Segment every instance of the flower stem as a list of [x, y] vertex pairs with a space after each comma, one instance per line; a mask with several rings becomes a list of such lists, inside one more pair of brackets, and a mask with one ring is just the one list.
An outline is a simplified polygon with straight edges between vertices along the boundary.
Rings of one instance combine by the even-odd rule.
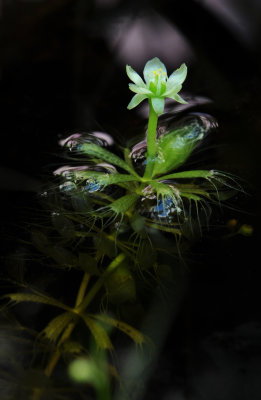
[[144, 176], [146, 178], [151, 178], [153, 173], [154, 164], [155, 160], [157, 147], [156, 146], [156, 136], [158, 119], [158, 115], [154, 110], [152, 106], [151, 100], [149, 100], [149, 119], [148, 123], [147, 144], [147, 162], [145, 171]]

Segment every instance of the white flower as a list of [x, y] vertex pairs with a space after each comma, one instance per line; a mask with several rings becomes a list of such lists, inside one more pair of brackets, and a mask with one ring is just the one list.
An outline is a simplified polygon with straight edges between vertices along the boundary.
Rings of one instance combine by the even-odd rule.
[[163, 113], [165, 101], [165, 98], [170, 98], [182, 104], [188, 103], [177, 94], [181, 89], [187, 74], [187, 68], [184, 63], [168, 77], [165, 65], [156, 57], [146, 63], [143, 73], [145, 81], [128, 65], [126, 67], [126, 71], [128, 76], [133, 83], [129, 83], [130, 90], [136, 93], [130, 102], [127, 108], [131, 109], [135, 107], [146, 98], [150, 99], [154, 111], [159, 115]]

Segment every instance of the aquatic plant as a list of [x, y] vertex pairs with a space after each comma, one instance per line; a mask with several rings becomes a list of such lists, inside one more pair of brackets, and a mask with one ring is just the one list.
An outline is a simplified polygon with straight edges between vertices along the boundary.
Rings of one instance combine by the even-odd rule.
[[[208, 222], [212, 204], [218, 204], [239, 187], [234, 178], [229, 174], [212, 169], [189, 169], [185, 163], [215, 125], [213, 118], [205, 114], [189, 113], [181, 116], [164, 113], [165, 99], [169, 98], [182, 104], [187, 103], [178, 94], [186, 77], [187, 69], [185, 63], [168, 77], [166, 67], [157, 57], [146, 63], [144, 70], [145, 81], [129, 66], [125, 69], [132, 82], [129, 87], [135, 94], [128, 106], [130, 110], [147, 98], [149, 103], [149, 118], [145, 137], [130, 148], [112, 147], [113, 140], [107, 133], [95, 132], [86, 134], [76, 133], [59, 142], [66, 152], [65, 157], [72, 163], [55, 169], [55, 184], [40, 196], [45, 202], [46, 213], [51, 216], [45, 226], [32, 226], [31, 243], [32, 264], [38, 263], [44, 270], [58, 269], [56, 279], [69, 275], [69, 293], [61, 293], [59, 289], [52, 295], [22, 279], [18, 283], [20, 289], [4, 296], [8, 301], [7, 306], [28, 303], [42, 304], [53, 307], [57, 310], [37, 335], [37, 349], [35, 368], [44, 372], [40, 380], [30, 382], [30, 387], [26, 386], [24, 396], [29, 394], [33, 400], [44, 398], [72, 398], [80, 393], [83, 399], [93, 395], [88, 385], [94, 385], [99, 400], [112, 398], [111, 382], [118, 379], [110, 357], [114, 347], [115, 329], [129, 336], [138, 346], [149, 345], [150, 339], [140, 330], [148, 301], [144, 293], [151, 295], [157, 286], [162, 285], [161, 274], [169, 260], [174, 257], [179, 263], [182, 241], [190, 239], [193, 234], [198, 235], [202, 225]], [[77, 382], [85, 382], [85, 386], [69, 385], [65, 388], [64, 380], [56, 385], [49, 379], [62, 364], [62, 356], [70, 365], [70, 376]], [[71, 299], [80, 275], [82, 275], [74, 300]], [[170, 267], [167, 280], [174, 274]], [[133, 321], [139, 322], [133, 328]], [[90, 348], [90, 340], [95, 343]]]

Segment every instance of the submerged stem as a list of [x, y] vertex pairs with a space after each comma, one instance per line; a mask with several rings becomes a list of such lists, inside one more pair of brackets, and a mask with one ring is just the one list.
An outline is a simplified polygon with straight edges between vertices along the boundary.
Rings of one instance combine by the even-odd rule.
[[147, 144], [147, 162], [144, 177], [149, 178], [153, 177], [152, 176], [154, 165], [156, 154], [157, 147], [156, 144], [156, 136], [158, 119], [158, 115], [154, 110], [152, 106], [151, 100], [149, 100], [149, 119], [148, 123]]
[[110, 264], [91, 289], [76, 310], [78, 314], [81, 314], [86, 308], [90, 303], [96, 294], [100, 289], [107, 278], [123, 261], [126, 257], [125, 253], [120, 253]]

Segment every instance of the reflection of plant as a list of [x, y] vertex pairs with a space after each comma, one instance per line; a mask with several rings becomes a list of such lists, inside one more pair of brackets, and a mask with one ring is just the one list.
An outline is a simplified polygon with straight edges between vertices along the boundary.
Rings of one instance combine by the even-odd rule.
[[[108, 149], [108, 135], [96, 134], [75, 134], [62, 141], [62, 145], [69, 150], [70, 158], [77, 161], [77, 165], [60, 167], [53, 173], [60, 178], [59, 189], [47, 192], [48, 211], [51, 207], [51, 223], [41, 229], [32, 229], [32, 243], [41, 255], [39, 259], [41, 265], [76, 271], [83, 274], [73, 306], [36, 288], [20, 283], [21, 291], [5, 295], [14, 304], [25, 302], [44, 304], [54, 307], [60, 311], [42, 330], [39, 339], [49, 343], [49, 359], [44, 370], [46, 378], [51, 376], [62, 355], [70, 353], [70, 360], [89, 353], [85, 349], [86, 342], [83, 327], [87, 328], [99, 348], [105, 351], [113, 351], [113, 342], [107, 331], [107, 327], [112, 327], [128, 335], [136, 344], [141, 345], [147, 341], [146, 337], [129, 323], [128, 316], [132, 323], [143, 311], [143, 291], [139, 278], [145, 274], [150, 287], [154, 288], [158, 283], [167, 256], [180, 252], [173, 242], [170, 247], [159, 239], [159, 232], [180, 238], [193, 228], [195, 219], [200, 224], [202, 211], [208, 214], [209, 202], [217, 202], [235, 187], [234, 179], [227, 174], [213, 170], [198, 169], [194, 170], [180, 169], [211, 128], [209, 116], [192, 113], [182, 119], [165, 116], [158, 122], [158, 117], [164, 112], [164, 100], [168, 97], [181, 103], [185, 102], [178, 94], [185, 79], [187, 70], [184, 64], [168, 78], [166, 69], [159, 59], [155, 58], [147, 63], [144, 69], [145, 83], [131, 67], [127, 66], [127, 74], [135, 84], [130, 84], [130, 89], [136, 93], [127, 108], [132, 108], [148, 97], [150, 112], [146, 139], [129, 149], [124, 149], [123, 158]], [[40, 399], [44, 394], [43, 388], [34, 388], [33, 400]]]

